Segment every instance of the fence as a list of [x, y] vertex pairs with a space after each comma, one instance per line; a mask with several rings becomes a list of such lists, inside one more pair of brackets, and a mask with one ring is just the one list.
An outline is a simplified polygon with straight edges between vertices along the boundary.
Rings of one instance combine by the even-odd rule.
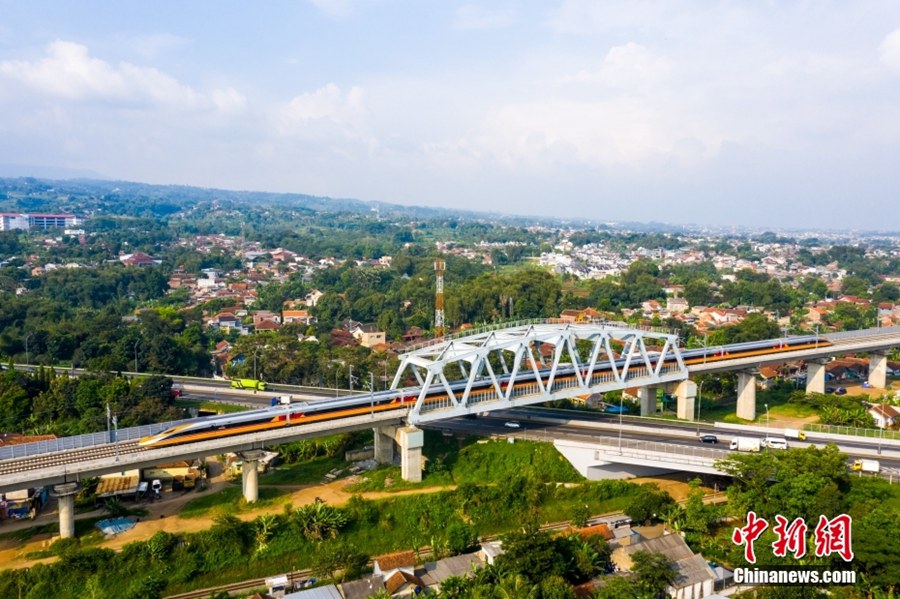
[[72, 450], [111, 443], [115, 441], [126, 441], [154, 435], [167, 429], [191, 421], [189, 420], [179, 420], [135, 427], [100, 432], [59, 438], [51, 440], [20, 444], [0, 448], [0, 460], [4, 460], [27, 457], [41, 454]]

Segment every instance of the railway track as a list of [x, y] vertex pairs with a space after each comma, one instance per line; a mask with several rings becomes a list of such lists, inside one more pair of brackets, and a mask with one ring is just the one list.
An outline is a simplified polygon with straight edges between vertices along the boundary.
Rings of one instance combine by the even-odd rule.
[[42, 454], [10, 460], [0, 461], [0, 476], [10, 475], [29, 471], [72, 463], [79, 463], [89, 461], [107, 459], [113, 460], [117, 456], [142, 452], [146, 449], [139, 445], [139, 440], [130, 440], [112, 444], [98, 445], [52, 453]]

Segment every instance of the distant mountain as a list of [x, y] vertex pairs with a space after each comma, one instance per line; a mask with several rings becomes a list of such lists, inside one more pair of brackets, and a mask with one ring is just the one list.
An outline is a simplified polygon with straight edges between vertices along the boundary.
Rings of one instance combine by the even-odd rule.
[[[101, 199], [107, 204], [116, 203], [117, 199], [137, 201], [146, 209], [161, 215], [178, 211], [200, 203], [215, 202], [262, 206], [266, 205], [300, 209], [320, 213], [346, 213], [369, 214], [376, 212], [387, 218], [438, 219], [458, 219], [502, 222], [513, 225], [546, 224], [550, 219], [434, 207], [398, 205], [380, 201], [361, 200], [349, 198], [333, 198], [295, 193], [278, 193], [255, 191], [228, 190], [177, 185], [161, 185], [124, 181], [96, 179], [90, 177], [50, 178], [35, 176], [4, 177], [0, 171], [0, 201], [4, 196], [15, 201], [16, 209], [49, 209], [55, 198], [67, 196], [67, 203], [87, 198]], [[13, 205], [7, 205], [5, 209], [14, 209]]]
[[79, 169], [72, 169], [63, 167], [43, 166], [12, 164], [0, 164], [0, 177], [32, 177], [46, 179], [74, 179], [78, 178], [103, 179], [103, 175], [94, 171]]

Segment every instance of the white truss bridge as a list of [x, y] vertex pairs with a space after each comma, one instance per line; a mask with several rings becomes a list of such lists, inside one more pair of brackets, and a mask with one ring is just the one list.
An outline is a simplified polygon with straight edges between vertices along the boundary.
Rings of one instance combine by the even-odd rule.
[[637, 329], [611, 323], [566, 323], [541, 322], [469, 334], [463, 337], [442, 340], [402, 355], [400, 365], [390, 388], [402, 395], [402, 382], [414, 376], [419, 385], [412, 393], [417, 393], [417, 401], [407, 417], [412, 424], [627, 388], [687, 380], [688, 372], [680, 354], [677, 336], [655, 330]]

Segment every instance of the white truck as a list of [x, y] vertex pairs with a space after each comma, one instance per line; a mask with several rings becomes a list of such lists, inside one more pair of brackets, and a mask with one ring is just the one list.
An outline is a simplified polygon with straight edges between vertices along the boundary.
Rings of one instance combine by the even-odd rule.
[[744, 437], [736, 437], [731, 440], [730, 447], [731, 450], [735, 450], [743, 452], [759, 452], [761, 448], [761, 443], [759, 439]]
[[789, 438], [793, 439], [804, 440], [806, 439], [806, 435], [804, 431], [796, 429], [784, 429], [783, 433], [785, 438]]
[[852, 465], [852, 470], [855, 472], [863, 472], [877, 474], [880, 472], [880, 463], [878, 460], [866, 459], [857, 459]]

